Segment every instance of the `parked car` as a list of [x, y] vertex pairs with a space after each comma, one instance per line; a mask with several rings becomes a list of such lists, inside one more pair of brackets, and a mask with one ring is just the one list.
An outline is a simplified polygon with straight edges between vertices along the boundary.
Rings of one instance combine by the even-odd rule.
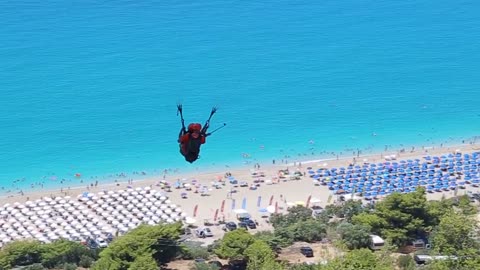
[[241, 182], [240, 182], [239, 186], [242, 187], [248, 187], [248, 182], [244, 181], [243, 181]]
[[233, 222], [227, 222], [224, 227], [224, 230], [227, 231], [232, 231], [237, 229], [237, 225]]
[[313, 251], [311, 247], [308, 247], [304, 246], [306, 247], [301, 247], [300, 250], [301, 254], [302, 254], [306, 257], [312, 257], [314, 256]]
[[209, 228], [202, 228], [195, 230], [196, 235], [201, 238], [209, 237], [213, 237], [213, 234]]
[[248, 230], [248, 226], [246, 222], [243, 221], [238, 223], [238, 228], [243, 228], [247, 230]]
[[250, 229], [256, 229], [256, 224], [253, 220], [249, 219], [245, 221], [245, 222]]
[[96, 242], [99, 248], [105, 248], [109, 245], [108, 244], [103, 238], [98, 238], [97, 237]]

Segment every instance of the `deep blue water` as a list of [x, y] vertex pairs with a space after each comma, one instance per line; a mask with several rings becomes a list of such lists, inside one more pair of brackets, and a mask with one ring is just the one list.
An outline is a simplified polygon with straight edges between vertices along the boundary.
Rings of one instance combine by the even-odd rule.
[[[372, 1], [196, 1], [59, 1], [38, 1], [6, 0], [0, 4], [0, 185], [11, 187], [13, 179], [26, 178], [18, 186], [40, 181], [45, 177], [71, 178], [78, 171], [86, 177], [122, 172], [162, 170], [166, 168], [192, 169], [243, 163], [242, 153], [248, 153], [258, 160], [315, 152], [318, 157], [323, 150], [348, 152], [350, 148], [366, 148], [383, 149], [384, 145], [401, 146], [438, 144], [442, 142], [457, 142], [466, 137], [479, 135], [480, 65], [480, 1]], [[175, 109], [176, 102], [184, 102], [186, 121], [204, 121], [213, 105], [220, 106], [212, 121], [212, 129], [226, 122], [228, 126], [211, 137], [202, 149], [202, 158], [192, 165], [184, 163], [175, 140], [180, 126]], [[48, 186], [59, 182], [47, 181]]]

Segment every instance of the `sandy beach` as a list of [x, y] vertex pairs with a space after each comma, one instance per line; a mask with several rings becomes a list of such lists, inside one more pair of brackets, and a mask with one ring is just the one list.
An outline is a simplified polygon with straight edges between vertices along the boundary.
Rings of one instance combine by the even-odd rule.
[[[247, 187], [233, 187], [224, 176], [227, 171], [240, 182], [245, 180], [250, 186], [254, 179], [250, 173], [256, 168], [252, 167], [230, 168], [215, 172], [187, 174], [177, 174], [167, 175], [164, 180], [162, 176], [153, 177], [142, 180], [136, 180], [132, 183], [122, 182], [104, 185], [92, 186], [88, 190], [84, 187], [72, 188], [63, 192], [50, 190], [30, 192], [26, 193], [22, 196], [2, 197], [0, 205], [17, 202], [23, 203], [28, 200], [34, 200], [44, 197], [68, 196], [75, 197], [87, 191], [94, 193], [104, 191], [125, 189], [130, 186], [135, 188], [149, 186], [157, 190], [161, 190], [157, 184], [163, 180], [171, 184], [181, 179], [187, 182], [196, 179], [198, 183], [209, 187], [208, 195], [204, 196], [200, 193], [195, 193], [195, 187], [190, 191], [172, 188], [168, 195], [173, 203], [180, 205], [189, 216], [194, 217], [194, 208], [197, 207], [195, 218], [200, 225], [205, 220], [213, 221], [215, 213], [218, 209], [219, 213], [218, 217], [227, 220], [233, 220], [236, 215], [233, 210], [241, 208], [244, 200], [246, 201], [246, 210], [255, 218], [261, 220], [258, 209], [268, 207], [271, 199], [273, 205], [278, 204], [279, 208], [285, 209], [288, 203], [294, 203], [299, 201], [306, 202], [309, 195], [320, 201], [319, 205], [324, 206], [328, 203], [330, 197], [332, 203], [335, 198], [326, 186], [315, 186], [310, 177], [304, 176], [299, 180], [280, 181], [275, 184], [267, 185], [263, 183], [257, 190], [251, 190]], [[426, 155], [439, 155], [451, 153], [458, 151], [465, 153], [476, 151], [480, 149], [474, 143], [454, 146], [444, 147], [433, 147], [412, 151], [389, 151], [372, 155], [359, 156], [326, 160], [315, 160], [282, 164], [255, 164], [265, 175], [264, 179], [270, 179], [278, 176], [278, 170], [287, 169], [304, 173], [309, 166], [314, 168], [347, 166], [352, 163], [377, 162], [385, 161], [386, 156], [395, 155], [397, 160], [413, 158], [421, 158]], [[428, 194], [429, 199], [438, 199], [445, 195], [446, 197], [453, 196], [453, 191], [447, 192]], [[225, 184], [215, 188], [211, 183], [221, 178]], [[180, 196], [184, 192], [188, 193], [186, 199]], [[221, 210], [221, 204], [225, 201], [223, 214]], [[231, 189], [236, 189], [237, 193], [230, 193]]]

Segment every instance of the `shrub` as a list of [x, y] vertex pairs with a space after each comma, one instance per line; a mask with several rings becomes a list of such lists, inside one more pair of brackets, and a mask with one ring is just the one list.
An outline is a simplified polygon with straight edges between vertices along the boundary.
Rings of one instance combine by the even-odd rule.
[[36, 263], [38, 264], [35, 264], [25, 267], [24, 270], [45, 270], [45, 269], [40, 263]]
[[77, 265], [75, 264], [70, 263], [66, 263], [63, 265], [63, 269], [66, 270], [75, 270], [77, 269]]
[[84, 268], [90, 268], [94, 261], [94, 259], [88, 256], [83, 255], [80, 259], [79, 263], [79, 267], [80, 266]]
[[400, 269], [407, 270], [411, 270], [415, 269], [415, 262], [413, 259], [410, 255], [400, 255], [397, 260], [397, 264]]

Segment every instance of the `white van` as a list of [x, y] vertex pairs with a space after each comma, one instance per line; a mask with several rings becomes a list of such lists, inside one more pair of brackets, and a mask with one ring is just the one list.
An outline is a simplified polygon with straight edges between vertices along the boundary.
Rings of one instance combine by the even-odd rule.
[[380, 236], [374, 235], [370, 235], [371, 240], [370, 249], [374, 250], [378, 250], [382, 249], [385, 244], [385, 242]]

